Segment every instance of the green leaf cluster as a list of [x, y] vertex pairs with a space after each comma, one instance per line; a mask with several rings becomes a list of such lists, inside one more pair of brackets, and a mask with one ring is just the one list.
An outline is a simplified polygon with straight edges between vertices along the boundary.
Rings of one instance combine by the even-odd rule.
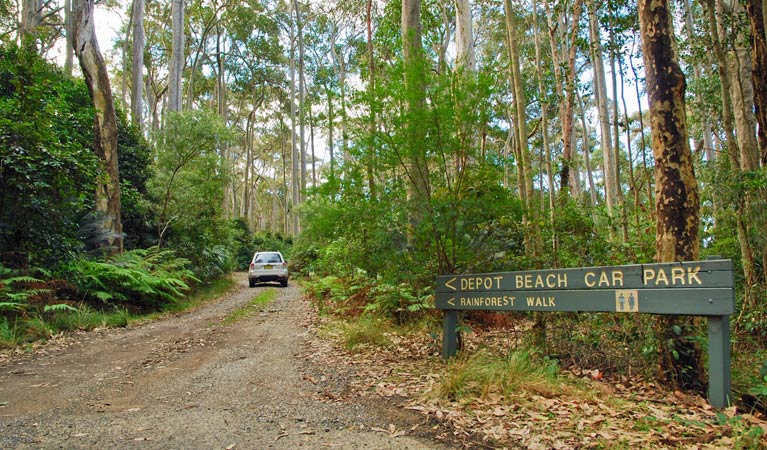
[[[35, 52], [10, 44], [0, 45], [0, 260], [18, 267], [36, 266], [53, 267], [75, 257], [85, 249], [87, 237], [83, 235], [84, 218], [93, 210], [95, 183], [102, 171], [101, 162], [93, 151], [94, 135], [93, 124], [94, 112], [85, 82], [65, 76], [60, 68], [46, 61]], [[127, 247], [148, 246], [155, 240], [149, 220], [146, 183], [151, 173], [151, 150], [138, 129], [128, 125], [124, 113], [118, 110], [118, 135], [124, 229]]]
[[78, 288], [86, 300], [114, 305], [128, 306], [145, 309], [158, 309], [183, 297], [190, 288], [190, 283], [198, 281], [190, 269], [188, 260], [176, 257], [174, 252], [153, 247], [149, 249], [140, 249], [129, 251], [121, 255], [117, 255], [106, 261], [79, 259], [73, 262], [66, 268], [68, 277]]
[[92, 206], [95, 180], [99, 169], [98, 159], [90, 149], [93, 139], [93, 111], [84, 82], [67, 79], [58, 68], [48, 63], [35, 53], [12, 45], [1, 45], [0, 50], [0, 254], [10, 251], [27, 254], [32, 263], [55, 261], [76, 251], [79, 246], [76, 234], [78, 221]]
[[156, 225], [161, 247], [168, 247], [188, 257], [196, 276], [205, 281], [229, 272], [234, 266], [234, 259], [232, 250], [236, 248], [237, 226], [225, 218], [223, 208], [225, 187], [232, 175], [221, 157], [234, 138], [234, 134], [217, 115], [204, 111], [191, 111], [169, 115], [165, 126], [156, 136], [156, 157], [154, 175], [146, 182], [153, 201], [153, 220]]

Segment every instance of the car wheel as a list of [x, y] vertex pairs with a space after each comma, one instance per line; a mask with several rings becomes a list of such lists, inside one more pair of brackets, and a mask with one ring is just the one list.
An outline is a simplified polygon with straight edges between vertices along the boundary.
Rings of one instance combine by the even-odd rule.
[[284, 280], [280, 282], [282, 287], [285, 288], [283, 287], [288, 287], [288, 280]]
[[249, 279], [249, 287], [253, 288], [254, 287], [256, 286], [256, 281], [251, 279]]

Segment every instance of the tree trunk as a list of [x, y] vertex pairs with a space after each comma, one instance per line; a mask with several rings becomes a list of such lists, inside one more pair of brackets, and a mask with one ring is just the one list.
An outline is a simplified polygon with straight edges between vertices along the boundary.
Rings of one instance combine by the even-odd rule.
[[[536, 70], [539, 94], [541, 97], [541, 132], [543, 151], [547, 175], [549, 219], [551, 223], [552, 233], [552, 248], [551, 246], [553, 267], [559, 267], [558, 258], [558, 237], [556, 225], [556, 207], [555, 202], [556, 194], [550, 145], [549, 140], [548, 109], [549, 104], [544, 98], [546, 91], [544, 87], [544, 75], [542, 65], [541, 48], [538, 24], [538, 8], [537, 1], [533, 0], [532, 5], [534, 32], [535, 56]], [[588, 147], [584, 146], [585, 151], [588, 152]]]
[[729, 11], [722, 2], [716, 2], [717, 13], [716, 17], [720, 37], [725, 35], [728, 25], [733, 27], [731, 33], [732, 41], [727, 45], [733, 49], [727, 56], [727, 63], [726, 68], [729, 73], [732, 105], [734, 114], [735, 136], [737, 140], [739, 149], [740, 166], [743, 171], [754, 170], [758, 165], [758, 144], [756, 134], [756, 119], [754, 113], [754, 93], [752, 81], [752, 63], [750, 51], [744, 43], [748, 38], [745, 28], [745, 19], [740, 20], [743, 12], [742, 6], [737, 2], [733, 2]]
[[377, 106], [375, 98], [376, 84], [372, 20], [372, 0], [368, 0], [366, 4], [366, 20], [367, 42], [367, 59], [369, 76], [368, 81], [369, 109], [370, 119], [369, 117], [368, 131], [370, 135], [368, 139], [366, 162], [366, 169], [368, 181], [368, 187], [371, 198], [375, 199], [377, 196], [376, 192], [375, 169], [376, 151], [375, 142], [377, 131]]
[[95, 136], [94, 150], [103, 163], [104, 176], [99, 178], [96, 189], [95, 207], [102, 233], [99, 237], [101, 250], [108, 254], [123, 252], [123, 239], [121, 219], [120, 189], [118, 165], [118, 130], [107, 67], [99, 49], [93, 22], [93, 0], [82, 0], [77, 3], [74, 16], [75, 49], [95, 110], [94, 124]]
[[[714, 161], [714, 147], [712, 126], [710, 117], [704, 113], [702, 119], [703, 123], [703, 146], [707, 161]], [[690, 0], [684, 0], [682, 4], [685, 21], [685, 26], [688, 35], [688, 39], [692, 41], [698, 39], [698, 37], [695, 32], [692, 9], [690, 4]], [[700, 61], [696, 60], [693, 65], [693, 71], [694, 81], [702, 80], [702, 69]]]
[[428, 170], [424, 148], [425, 130], [423, 126], [423, 118], [425, 114], [426, 80], [424, 58], [422, 46], [420, 11], [420, 0], [402, 0], [402, 17], [401, 22], [405, 71], [404, 75], [408, 118], [407, 123], [408, 140], [407, 145], [406, 176], [408, 177], [407, 192], [409, 223], [407, 235], [408, 248], [412, 251], [416, 246], [416, 231], [422, 222], [423, 216], [424, 203], [428, 194]]
[[614, 167], [612, 171], [614, 176], [614, 187], [620, 219], [622, 242], [627, 245], [629, 241], [628, 222], [627, 211], [625, 207], [625, 199], [622, 188], [620, 165], [620, 140], [619, 123], [618, 100], [618, 84], [616, 66], [616, 61], [617, 57], [616, 52], [617, 43], [615, 41], [614, 28], [611, 23], [609, 26], [610, 30], [610, 65], [612, 89], [612, 132], [613, 140], [612, 151]]
[[[767, 167], [767, 23], [765, 19], [766, 10], [764, 2], [759, 0], [747, 0], [746, 6], [750, 21], [752, 37], [752, 55], [753, 65], [752, 78], [754, 93], [755, 114], [758, 126], [757, 134], [759, 147], [759, 157], [752, 170], [758, 170], [761, 162], [761, 168]], [[767, 242], [762, 232], [758, 241], [762, 255], [762, 262], [763, 274], [767, 269]], [[762, 204], [767, 203], [767, 192], [760, 191]], [[762, 227], [756, 226], [763, 231], [767, 225], [767, 221], [762, 217]], [[751, 306], [756, 306], [754, 301]]]
[[456, 68], [461, 67], [468, 71], [474, 72], [476, 67], [474, 48], [472, 16], [470, 4], [470, 0], [455, 0], [456, 30], [456, 35], [455, 39], [456, 45]]
[[253, 169], [253, 163], [254, 131], [256, 107], [254, 106], [248, 114], [246, 128], [246, 161], [244, 173], [243, 208], [242, 215], [250, 226], [251, 230], [253, 230], [253, 221], [251, 205], [250, 175]]
[[169, 112], [176, 112], [181, 111], [182, 75], [185, 59], [184, 54], [185, 50], [184, 17], [184, 0], [172, 0], [172, 44], [170, 66], [169, 68], [168, 107]]
[[518, 170], [520, 193], [524, 209], [523, 221], [526, 227], [531, 227], [531, 232], [525, 234], [526, 253], [530, 256], [534, 257], [538, 256], [537, 223], [534, 216], [533, 197], [534, 192], [532, 167], [528, 142], [526, 99], [519, 54], [518, 32], [521, 28], [517, 22], [510, 0], [504, 0], [504, 4], [508, 52], [510, 61], [510, 73], [514, 102], [513, 112], [514, 116], [512, 121], [515, 137], [515, 149], [518, 159]]
[[610, 115], [608, 109], [606, 78], [603, 59], [599, 24], [597, 16], [597, 4], [593, 0], [588, 3], [588, 8], [592, 63], [594, 73], [595, 97], [597, 105], [600, 127], [601, 148], [603, 153], [605, 196], [605, 201], [608, 215], [613, 218], [615, 208], [618, 203], [618, 185], [617, 181], [615, 153], [612, 142], [612, 132], [610, 126]]
[[300, 184], [299, 199], [301, 203], [305, 200], [306, 184], [307, 179], [306, 168], [306, 144], [305, 133], [306, 111], [305, 98], [306, 90], [304, 61], [305, 59], [305, 52], [303, 34], [303, 20], [300, 7], [298, 0], [294, 0], [293, 4], [296, 16], [297, 38], [298, 51], [299, 55], [298, 60], [298, 77], [299, 81], [298, 88], [299, 133]]
[[65, 0], [64, 5], [64, 13], [65, 43], [65, 50], [64, 71], [67, 76], [71, 77], [73, 73], [74, 47], [73, 11], [73, 0]]
[[[723, 130], [726, 138], [726, 153], [729, 157], [731, 169], [734, 177], [738, 177], [742, 170], [742, 160], [738, 141], [735, 135], [735, 117], [733, 111], [734, 107], [732, 97], [734, 90], [730, 74], [728, 60], [724, 45], [721, 39], [722, 26], [719, 22], [721, 10], [717, 11], [717, 6], [714, 0], [706, 0], [704, 4], [709, 21], [709, 33], [718, 67], [721, 86]], [[749, 305], [755, 302], [753, 286], [754, 288], [757, 278], [754, 251], [749, 236], [749, 227], [748, 218], [751, 210], [748, 200], [742, 197], [738, 202], [736, 215], [737, 227], [737, 233], [741, 254], [741, 263], [743, 268], [745, 281], [744, 286], [744, 304]], [[748, 166], [748, 157], [746, 163]]]
[[36, 40], [38, 32], [37, 29], [41, 22], [41, 11], [42, 7], [41, 0], [21, 0], [21, 5], [22, 9], [21, 13], [20, 34], [21, 41], [23, 46], [30, 46], [37, 50]]
[[143, 62], [145, 41], [145, 37], [143, 21], [144, 13], [144, 0], [133, 0], [133, 9], [132, 13], [133, 31], [132, 60], [131, 91], [131, 115], [132, 123], [140, 129], [142, 129], [143, 96]]
[[[628, 58], [630, 68], [634, 77], [634, 81], [635, 91], [638, 108], [638, 112], [637, 112], [639, 123], [640, 144], [643, 170], [643, 177], [647, 192], [647, 203], [653, 204], [654, 194], [653, 184], [649, 174], [649, 166], [647, 160], [647, 150], [645, 130], [644, 119], [644, 113], [642, 109], [641, 100], [642, 96], [640, 92], [640, 79], [636, 68], [633, 62], [633, 58]], [[651, 218], [654, 218], [654, 209], [650, 209], [651, 214]]]
[[[695, 260], [699, 257], [700, 245], [698, 237], [700, 202], [687, 131], [685, 101], [686, 82], [673, 49], [672, 19], [666, 0], [639, 0], [638, 7], [652, 129], [652, 143], [655, 166], [657, 225], [656, 238], [656, 257], [659, 262], [669, 262]], [[670, 316], [659, 320], [660, 366], [660, 376], [676, 385], [688, 388], [695, 386], [700, 387], [699, 375], [705, 372], [702, 366], [701, 350], [693, 341], [692, 319]]]
[[297, 135], [296, 130], [297, 121], [296, 90], [296, 60], [295, 53], [296, 39], [291, 25], [289, 70], [290, 72], [290, 94], [289, 98], [290, 104], [290, 118], [291, 122], [290, 131], [291, 153], [292, 204], [291, 210], [292, 222], [292, 235], [296, 236], [300, 233], [297, 207], [300, 201], [299, 146], [296, 140]]
[[[578, 37], [579, 24], [583, 6], [583, 0], [576, 0], [573, 5], [570, 30], [566, 38], [568, 48], [567, 69], [563, 79], [565, 85], [561, 111], [563, 150], [562, 166], [560, 173], [560, 193], [568, 198], [570, 194], [571, 177], [570, 169], [573, 164], [573, 157], [575, 150], [575, 143], [573, 137], [574, 122], [573, 118], [575, 98], [578, 94], [577, 89], [575, 63], [577, 48], [576, 42]], [[549, 34], [555, 33], [553, 27]]]
[[[767, 42], [765, 34], [765, 28], [763, 5], [761, 0], [746, 0], [746, 7], [750, 21], [752, 40], [752, 80], [754, 92], [754, 107], [758, 128], [757, 132], [760, 158], [762, 166], [767, 165]], [[755, 169], [759, 164], [754, 164]]]
[[330, 179], [335, 179], [335, 159], [334, 136], [334, 125], [335, 117], [333, 105], [333, 96], [332, 89], [328, 87], [326, 90], [327, 103], [328, 139], [328, 147], [330, 171]]
[[582, 127], [584, 155], [584, 163], [587, 174], [587, 182], [588, 180], [590, 199], [592, 208], [594, 208], [598, 205], [597, 198], [597, 194], [591, 162], [590, 149], [591, 147], [589, 137], [590, 130], [588, 122], [586, 118], [586, 111], [582, 97], [578, 96], [578, 100], [580, 116]]

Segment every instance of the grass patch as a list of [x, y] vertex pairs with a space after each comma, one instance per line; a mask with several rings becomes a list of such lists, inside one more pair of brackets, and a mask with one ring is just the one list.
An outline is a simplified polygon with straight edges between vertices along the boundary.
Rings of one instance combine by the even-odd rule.
[[4, 317], [0, 317], [0, 348], [12, 348], [20, 345], [37, 341], [44, 341], [62, 332], [82, 330], [86, 331], [98, 328], [115, 327], [126, 327], [133, 316], [125, 309], [119, 309], [112, 311], [105, 311], [97, 310], [87, 305], [82, 304], [76, 308], [70, 306], [65, 310], [45, 312], [27, 317], [17, 317], [13, 322]]
[[44, 341], [61, 332], [80, 330], [85, 331], [101, 328], [123, 327], [133, 323], [141, 323], [157, 319], [171, 314], [194, 309], [214, 299], [222, 296], [238, 283], [231, 277], [223, 277], [204, 287], [196, 290], [189, 296], [169, 304], [161, 311], [147, 314], [137, 315], [131, 313], [126, 309], [100, 310], [81, 303], [78, 307], [56, 308], [50, 308], [46, 311], [40, 311], [35, 314], [25, 317], [18, 315], [12, 319], [0, 315], [0, 348], [10, 348], [37, 341]]
[[98, 328], [106, 328], [123, 327], [127, 326], [133, 316], [126, 309], [117, 309], [114, 311], [99, 311], [84, 305], [75, 310], [55, 314], [47, 322], [52, 328], [60, 331], [83, 330], [90, 330]]
[[542, 395], [546, 397], [558, 396], [571, 390], [558, 375], [559, 370], [556, 361], [546, 359], [538, 360], [525, 350], [516, 350], [504, 357], [494, 355], [487, 351], [479, 351], [470, 355], [460, 357], [450, 362], [446, 377], [433, 391], [436, 396], [453, 400], [485, 398], [492, 393], [507, 395], [519, 394], [520, 391]]
[[387, 321], [380, 318], [369, 316], [365, 316], [356, 321], [334, 320], [325, 325], [321, 331], [322, 334], [335, 340], [341, 344], [344, 348], [350, 351], [357, 351], [365, 347], [385, 347], [390, 345], [391, 342], [386, 333], [392, 331], [392, 325]]
[[245, 305], [236, 309], [226, 316], [222, 321], [223, 325], [229, 325], [245, 319], [249, 317], [253, 314], [262, 311], [264, 306], [270, 303], [275, 297], [278, 292], [274, 289], [269, 289], [267, 290], [261, 290], [257, 296], [252, 299]]

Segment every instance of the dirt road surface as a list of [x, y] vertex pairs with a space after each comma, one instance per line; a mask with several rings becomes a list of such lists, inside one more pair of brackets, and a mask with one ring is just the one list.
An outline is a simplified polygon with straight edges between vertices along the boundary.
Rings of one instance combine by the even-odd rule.
[[[349, 379], [354, 376], [344, 367], [327, 367], [316, 355], [317, 341], [307, 326], [309, 305], [301, 297], [299, 289], [261, 286], [249, 290], [245, 274], [237, 274], [238, 287], [220, 299], [194, 311], [123, 329], [102, 330], [55, 339], [34, 353], [0, 358], [0, 449], [48, 448], [231, 449], [441, 449], [445, 446], [429, 439], [422, 416], [349, 393]], [[245, 305], [263, 289], [277, 289], [276, 300], [243, 320], [227, 325], [222, 322], [229, 313]]]

